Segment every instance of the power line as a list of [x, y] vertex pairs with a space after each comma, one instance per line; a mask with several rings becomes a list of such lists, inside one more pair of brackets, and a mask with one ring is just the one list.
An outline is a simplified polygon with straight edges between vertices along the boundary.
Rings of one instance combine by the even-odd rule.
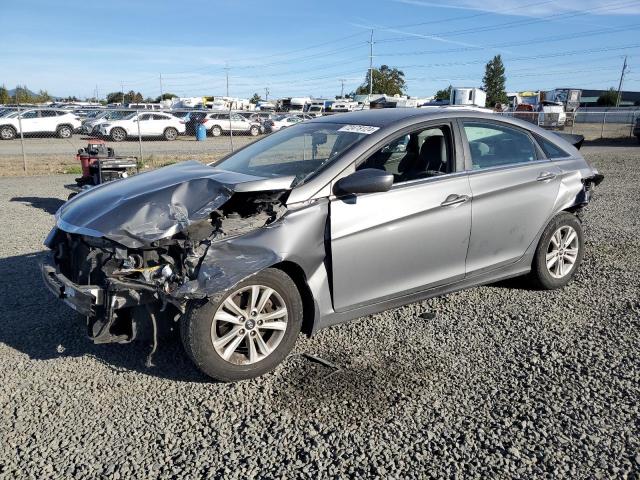
[[[425, 35], [449, 37], [491, 31], [508, 28], [511, 28], [554, 20], [571, 18], [585, 15], [602, 10], [604, 11], [617, 10], [639, 3], [636, 1], [630, 2], [616, 3], [573, 12], [549, 15], [533, 19], [524, 19], [501, 23], [493, 25], [431, 33]], [[416, 33], [409, 32], [405, 34], [412, 38], [400, 37], [394, 37], [383, 40], [382, 43], [386, 43], [398, 41], [406, 41], [415, 38]], [[394, 27], [383, 27], [388, 31], [393, 31]]]

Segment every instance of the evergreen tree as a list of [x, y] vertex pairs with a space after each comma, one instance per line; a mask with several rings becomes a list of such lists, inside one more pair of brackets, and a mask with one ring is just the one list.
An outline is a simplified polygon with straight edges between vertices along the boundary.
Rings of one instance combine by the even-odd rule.
[[487, 102], [487, 107], [492, 108], [499, 103], [508, 103], [508, 99], [505, 88], [506, 79], [505, 74], [505, 69], [500, 55], [496, 55], [493, 59], [486, 64], [485, 73], [483, 80], [483, 88], [487, 95], [486, 104]]

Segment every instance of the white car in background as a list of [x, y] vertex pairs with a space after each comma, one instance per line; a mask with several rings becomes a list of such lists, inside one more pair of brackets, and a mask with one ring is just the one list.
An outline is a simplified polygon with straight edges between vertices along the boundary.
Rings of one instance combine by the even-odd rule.
[[175, 140], [180, 134], [184, 134], [186, 130], [184, 121], [170, 114], [158, 112], [148, 113], [131, 112], [128, 116], [118, 120], [110, 120], [106, 123], [99, 124], [99, 134], [116, 142], [123, 141], [129, 137], [161, 137], [169, 141]]
[[0, 118], [0, 138], [4, 140], [11, 140], [20, 134], [21, 128], [23, 134], [30, 134], [34, 133], [43, 134], [54, 134], [61, 138], [69, 138], [73, 135], [74, 131], [80, 128], [81, 124], [81, 119], [71, 112], [55, 109], [26, 109], [21, 111], [15, 111], [7, 115]]
[[280, 115], [264, 122], [264, 128], [267, 133], [278, 131], [301, 122], [305, 119], [295, 115]]
[[118, 110], [110, 109], [101, 111], [96, 115], [90, 118], [87, 118], [82, 121], [82, 133], [89, 134], [98, 134], [100, 125], [104, 123], [107, 123], [112, 120], [114, 121], [122, 119], [132, 114], [133, 112], [129, 110]]
[[256, 136], [261, 133], [261, 126], [259, 122], [251, 121], [236, 113], [227, 113], [213, 112], [208, 114], [200, 121], [212, 136], [216, 137], [229, 132], [249, 134], [252, 136]]

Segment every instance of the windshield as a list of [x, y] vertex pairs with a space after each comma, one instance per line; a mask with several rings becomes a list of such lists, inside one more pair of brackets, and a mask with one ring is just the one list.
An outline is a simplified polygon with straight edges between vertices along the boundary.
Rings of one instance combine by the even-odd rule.
[[311, 177], [337, 159], [341, 154], [364, 138], [368, 133], [353, 131], [343, 124], [323, 123], [301, 123], [294, 126], [284, 129], [246, 147], [215, 165], [215, 167], [240, 173], [264, 177], [295, 176], [298, 184]]

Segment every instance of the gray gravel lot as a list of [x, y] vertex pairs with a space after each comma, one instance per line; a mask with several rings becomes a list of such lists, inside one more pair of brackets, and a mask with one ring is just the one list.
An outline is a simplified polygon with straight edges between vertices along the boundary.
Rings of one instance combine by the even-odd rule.
[[[175, 339], [162, 344], [153, 369], [144, 368], [146, 345], [92, 345], [85, 337], [81, 320], [44, 290], [36, 267], [44, 249], [40, 243], [54, 222], [51, 215], [68, 193], [61, 187], [73, 177], [0, 178], [1, 227], [0, 232], [0, 385], [0, 478], [188, 478], [287, 477], [337, 478], [375, 476], [398, 478], [640, 478], [640, 148], [587, 148], [587, 155], [606, 176], [585, 216], [587, 247], [584, 263], [575, 280], [564, 290], [545, 292], [530, 290], [519, 280], [477, 288], [360, 319], [319, 333], [312, 339], [301, 338], [295, 352], [275, 372], [256, 380], [235, 384], [213, 384], [193, 368]], [[306, 351], [340, 365], [338, 372], [298, 355]], [[433, 319], [420, 318], [426, 311], [436, 314]]]

